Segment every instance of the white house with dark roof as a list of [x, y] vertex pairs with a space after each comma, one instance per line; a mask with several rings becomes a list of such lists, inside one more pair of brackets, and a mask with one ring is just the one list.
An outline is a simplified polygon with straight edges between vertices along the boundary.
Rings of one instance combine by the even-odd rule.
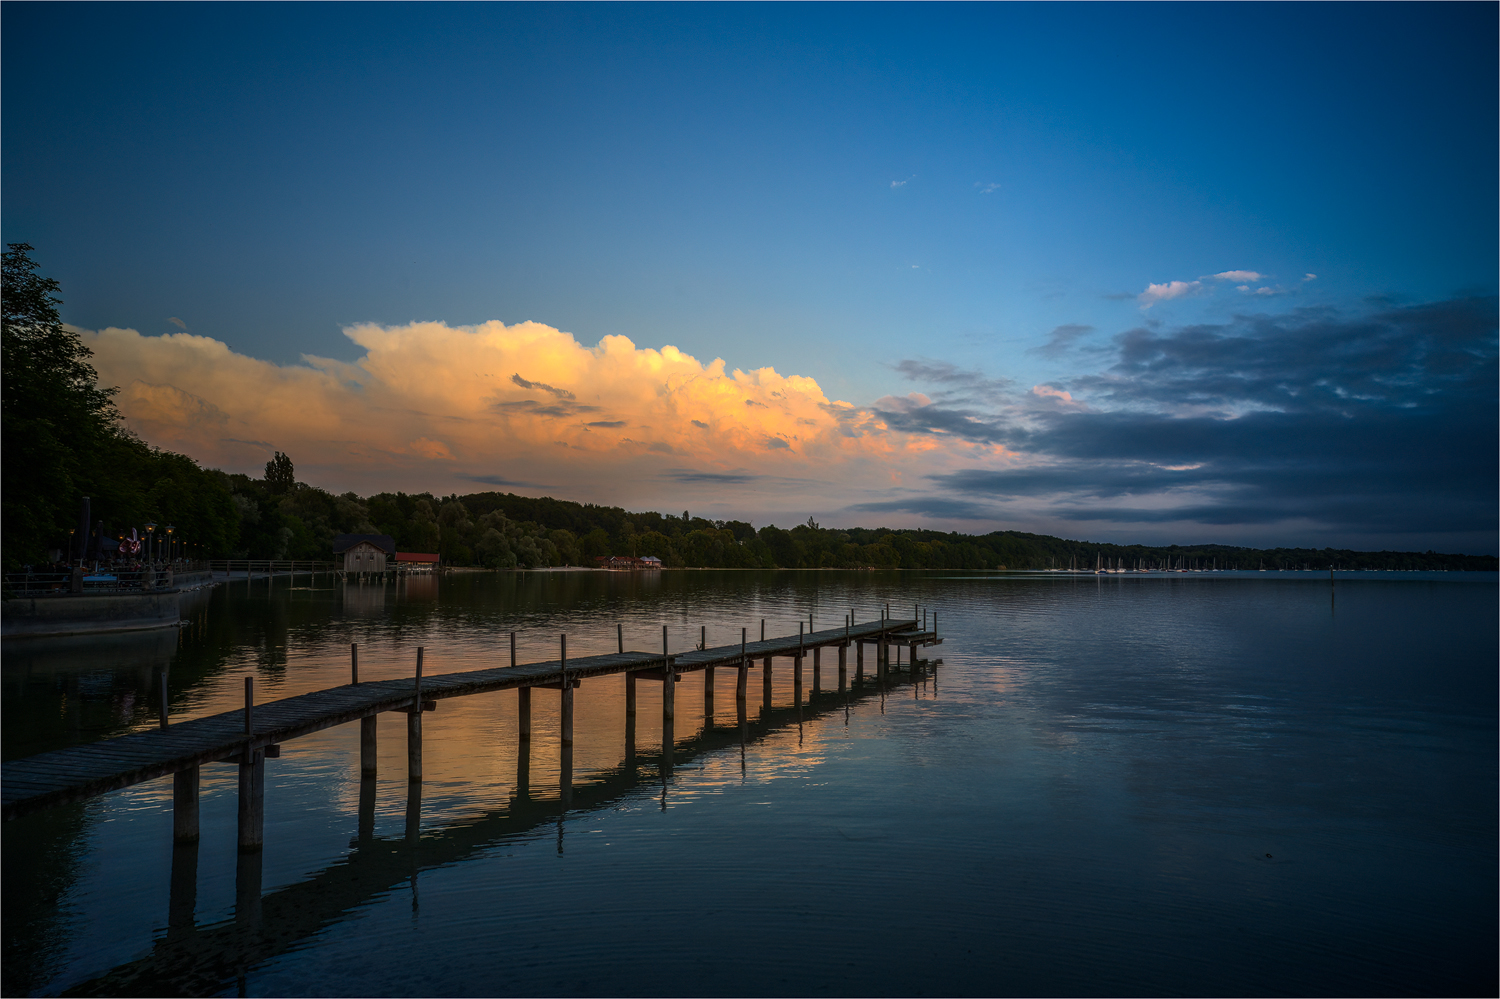
[[343, 571], [357, 573], [385, 573], [388, 559], [396, 554], [396, 545], [393, 538], [387, 535], [344, 534], [336, 536], [332, 545], [334, 555], [343, 555]]

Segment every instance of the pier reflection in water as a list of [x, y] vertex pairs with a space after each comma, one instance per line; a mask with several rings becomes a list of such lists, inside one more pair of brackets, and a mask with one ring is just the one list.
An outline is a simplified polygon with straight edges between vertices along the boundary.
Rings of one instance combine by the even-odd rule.
[[[978, 992], [1474, 990], [1493, 980], [1494, 721], [1472, 705], [1493, 703], [1494, 584], [1339, 584], [1338, 618], [1328, 616], [1327, 588], [1254, 580], [1001, 580], [953, 575], [665, 573], [655, 578], [577, 574], [446, 577], [422, 600], [389, 583], [382, 609], [325, 582], [221, 590], [175, 639], [168, 661], [173, 718], [232, 709], [249, 674], [269, 699], [347, 682], [349, 643], [359, 642], [361, 679], [408, 677], [419, 645], [433, 673], [503, 665], [514, 629], [521, 661], [554, 657], [560, 632], [578, 656], [646, 643], [667, 624], [674, 651], [757, 637], [762, 616], [777, 635], [895, 602], [943, 609], [946, 666], [882, 679], [869, 661], [811, 661], [802, 680], [784, 659], [757, 683], [719, 674], [712, 696], [700, 676], [677, 684], [670, 771], [662, 754], [661, 682], [592, 679], [576, 692], [572, 799], [563, 803], [558, 692], [537, 691], [524, 754], [515, 691], [448, 700], [427, 717], [423, 783], [407, 782], [403, 716], [379, 716], [377, 777], [361, 777], [359, 724], [295, 739], [267, 768], [265, 851], [242, 863], [234, 848], [236, 766], [204, 766], [201, 843], [172, 850], [170, 780], [9, 823], [5, 838], [6, 992], [283, 994]], [[81, 709], [86, 739], [156, 724], [152, 683], [139, 658], [112, 670], [102, 649], [16, 656], [6, 647], [7, 758], [75, 742], [69, 712]]]

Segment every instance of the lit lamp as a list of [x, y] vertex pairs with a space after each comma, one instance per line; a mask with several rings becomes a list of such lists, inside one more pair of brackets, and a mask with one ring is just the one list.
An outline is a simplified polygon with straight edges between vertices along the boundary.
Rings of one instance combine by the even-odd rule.
[[168, 536], [167, 541], [167, 560], [170, 562], [173, 556], [173, 548], [174, 548], [172, 535], [174, 530], [174, 525], [168, 524], [165, 528]]
[[148, 533], [147, 558], [147, 562], [152, 561], [154, 544], [154, 531], [158, 525], [149, 521], [144, 525]]

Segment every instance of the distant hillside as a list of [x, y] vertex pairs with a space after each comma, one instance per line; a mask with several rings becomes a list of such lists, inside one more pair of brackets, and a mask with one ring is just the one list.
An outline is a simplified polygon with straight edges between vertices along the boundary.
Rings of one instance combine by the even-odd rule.
[[860, 568], [864, 567], [982, 569], [1092, 568], [1100, 561], [1123, 565], [1241, 568], [1288, 568], [1497, 570], [1496, 557], [1426, 552], [1368, 552], [1291, 548], [1257, 549], [1223, 545], [1151, 546], [1097, 543], [1012, 531], [975, 535], [915, 529], [859, 528], [831, 531], [810, 521], [787, 529], [682, 515], [642, 512], [549, 498], [490, 492], [442, 497], [429, 494], [383, 493], [363, 498], [351, 493], [337, 496], [303, 484], [278, 494], [263, 480], [237, 475], [224, 477], [243, 518], [236, 554], [241, 557], [328, 557], [331, 537], [342, 532], [390, 534], [402, 550], [439, 553], [447, 564], [498, 568], [589, 565], [600, 555], [656, 555], [669, 567], [780, 568]]

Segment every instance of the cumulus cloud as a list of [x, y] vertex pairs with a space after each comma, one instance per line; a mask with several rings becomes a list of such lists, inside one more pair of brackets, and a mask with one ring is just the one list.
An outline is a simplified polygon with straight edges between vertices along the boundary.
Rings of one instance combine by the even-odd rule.
[[1175, 280], [1159, 284], [1148, 284], [1147, 288], [1136, 297], [1144, 309], [1148, 309], [1157, 302], [1174, 299], [1195, 294], [1203, 288], [1202, 282], [1197, 280], [1189, 282]]
[[[466, 327], [424, 322], [401, 326], [359, 325], [344, 331], [362, 353], [352, 364], [308, 355], [301, 364], [277, 365], [237, 353], [215, 339], [180, 332], [158, 337], [116, 328], [81, 333], [104, 383], [122, 387], [116, 400], [128, 424], [148, 440], [186, 453], [212, 466], [258, 474], [273, 449], [292, 454], [303, 479], [339, 489], [451, 489], [456, 482], [500, 482], [543, 482], [561, 496], [618, 503], [675, 503], [676, 495], [662, 491], [661, 466], [694, 468], [701, 477], [718, 474], [802, 478], [804, 494], [846, 499], [854, 489], [919, 475], [962, 459], [962, 448], [934, 453], [924, 435], [914, 438], [888, 423], [877, 410], [828, 398], [814, 379], [766, 368], [730, 371], [722, 360], [701, 361], [672, 347], [644, 348], [616, 335], [588, 347], [569, 334], [535, 322], [507, 326], [498, 322]], [[677, 477], [675, 488], [712, 487], [714, 478]]]
[[[1143, 325], [1104, 339], [1086, 355], [1100, 360], [1092, 373], [1030, 387], [936, 358], [909, 358], [892, 366], [914, 389], [863, 406], [828, 398], [814, 379], [763, 368], [747, 371], [610, 336], [591, 346], [544, 324], [356, 326], [345, 332], [362, 353], [352, 364], [308, 356], [301, 364], [277, 365], [245, 356], [210, 338], [181, 333], [157, 337], [117, 328], [82, 334], [130, 426], [147, 439], [219, 467], [258, 474], [273, 449], [292, 453], [302, 479], [338, 489], [448, 491], [462, 484], [541, 489], [577, 500], [676, 509], [681, 499], [729, 505], [740, 518], [764, 509], [842, 509], [859, 521], [874, 515], [1070, 534], [1110, 530], [1124, 540], [1208, 532], [1221, 541], [1493, 550], [1497, 469], [1496, 300], [1467, 298], [1407, 307], [1379, 304], [1355, 315], [1310, 308], [1184, 326]], [[1072, 343], [1085, 327], [1058, 328], [1053, 339]]]
[[1251, 270], [1231, 270], [1207, 276], [1215, 280], [1239, 283], [1250, 283], [1264, 280], [1267, 276]]

